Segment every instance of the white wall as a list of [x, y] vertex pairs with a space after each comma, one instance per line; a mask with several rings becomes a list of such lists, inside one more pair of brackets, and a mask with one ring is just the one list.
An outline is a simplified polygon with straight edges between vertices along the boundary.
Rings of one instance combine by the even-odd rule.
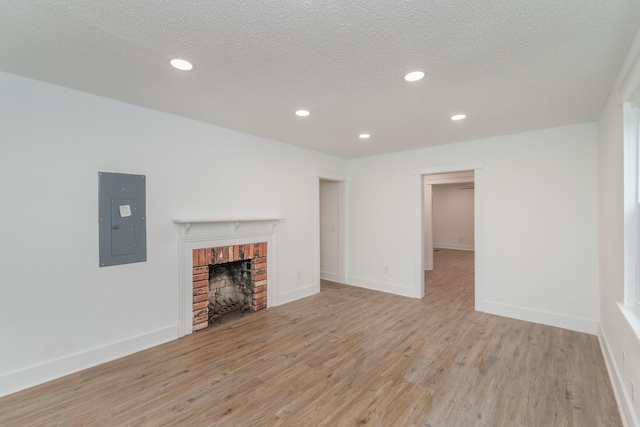
[[[190, 216], [219, 217], [276, 215], [285, 219], [277, 225], [277, 278], [280, 304], [313, 293], [316, 282], [316, 169], [343, 175], [346, 162], [327, 155], [16, 76], [0, 73], [0, 191], [2, 195], [0, 256], [0, 395], [176, 338], [178, 278], [177, 227], [171, 219]], [[97, 171], [146, 174], [148, 262], [103, 268], [98, 267]]]
[[339, 183], [334, 181], [329, 181], [321, 180], [319, 189], [320, 199], [320, 272], [322, 279], [334, 281], [338, 281], [338, 256], [339, 252], [338, 245], [339, 197]]
[[[640, 383], [640, 338], [633, 331], [618, 305], [624, 301], [624, 196], [623, 189], [624, 181], [623, 144], [624, 140], [622, 104], [640, 84], [640, 65], [634, 62], [640, 53], [640, 32], [628, 52], [628, 56], [598, 122], [599, 218], [599, 267], [601, 324], [600, 324], [603, 349], [618, 402], [627, 421], [627, 425], [639, 425], [640, 414], [638, 394]], [[632, 381], [635, 385], [636, 403], [632, 401]]]
[[441, 184], [432, 186], [433, 233], [434, 247], [441, 248], [469, 250], [474, 250], [474, 190], [468, 188], [473, 184]]
[[415, 283], [415, 239], [416, 231], [414, 170], [433, 166], [480, 162], [483, 166], [481, 243], [483, 255], [481, 270], [484, 287], [483, 304], [485, 311], [563, 327], [596, 333], [598, 320], [597, 253], [597, 128], [595, 122], [557, 128], [348, 161], [349, 187], [349, 269], [348, 282], [355, 285], [410, 295]]

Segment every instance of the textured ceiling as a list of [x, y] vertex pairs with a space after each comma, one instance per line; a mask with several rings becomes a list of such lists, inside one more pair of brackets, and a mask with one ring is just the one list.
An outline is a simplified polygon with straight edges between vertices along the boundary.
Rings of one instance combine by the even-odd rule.
[[[0, 70], [199, 120], [347, 158], [353, 158], [595, 120], [597, 119], [640, 22], [639, 0], [515, 0], [492, 1], [416, 0], [218, 0], [214, 1], [126, 0], [95, 1], [79, 0], [5, 0], [0, 3]], [[195, 63], [193, 72], [180, 72], [167, 65], [176, 56]], [[416, 69], [426, 71], [428, 77], [416, 84], [403, 81], [403, 74]], [[448, 117], [461, 111], [469, 116], [465, 121], [453, 122]], [[302, 108], [312, 111], [308, 118], [296, 118], [293, 111]], [[356, 136], [364, 131], [373, 136], [365, 143]]]

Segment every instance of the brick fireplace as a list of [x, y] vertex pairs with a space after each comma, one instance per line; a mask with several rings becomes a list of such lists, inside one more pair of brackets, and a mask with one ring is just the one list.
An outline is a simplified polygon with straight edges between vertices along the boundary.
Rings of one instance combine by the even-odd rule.
[[[211, 318], [209, 304], [214, 302], [211, 273], [217, 266], [232, 266], [237, 264], [249, 265], [247, 269], [250, 273], [248, 283], [250, 290], [250, 309], [255, 312], [267, 308], [267, 242], [261, 242], [210, 248], [201, 248], [192, 250], [193, 262], [192, 280], [193, 288], [193, 332], [201, 330], [209, 326]], [[240, 261], [246, 261], [246, 263], [237, 263]]]
[[[207, 282], [209, 265], [213, 265], [214, 275], [221, 269], [225, 271], [231, 268], [230, 264], [235, 262], [243, 264], [242, 271], [253, 271], [253, 296], [243, 299], [254, 311], [277, 306], [277, 273], [276, 226], [281, 219], [275, 216], [257, 218], [180, 218], [172, 220], [178, 228], [178, 265], [179, 269], [178, 316], [178, 333], [180, 337], [190, 334], [197, 330], [206, 328], [207, 324], [203, 318], [206, 299], [204, 287]], [[243, 279], [243, 293], [247, 282]], [[267, 293], [267, 282], [269, 289]]]

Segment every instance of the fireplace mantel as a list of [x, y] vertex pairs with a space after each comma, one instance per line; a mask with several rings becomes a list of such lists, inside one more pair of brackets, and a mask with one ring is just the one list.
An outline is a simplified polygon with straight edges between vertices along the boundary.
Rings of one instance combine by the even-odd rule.
[[230, 233], [234, 234], [244, 231], [262, 231], [273, 232], [276, 225], [283, 218], [273, 217], [268, 217], [224, 218], [217, 218], [195, 217], [193, 218], [181, 218], [173, 219], [173, 222], [181, 226], [183, 237], [191, 233], [191, 227], [198, 228], [200, 233], [206, 233], [209, 231], [219, 234], [223, 234]]
[[267, 307], [273, 307], [277, 305], [276, 255], [276, 224], [285, 219], [275, 216], [253, 217], [187, 217], [172, 219], [179, 229], [178, 239], [179, 257], [178, 327], [180, 337], [192, 333], [193, 295], [193, 250], [198, 249], [267, 242], [267, 281], [269, 288], [267, 295]]

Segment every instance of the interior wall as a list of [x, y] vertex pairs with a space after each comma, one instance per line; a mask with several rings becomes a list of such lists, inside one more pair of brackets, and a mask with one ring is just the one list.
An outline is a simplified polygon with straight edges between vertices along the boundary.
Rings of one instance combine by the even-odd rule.
[[[285, 303], [314, 293], [317, 281], [316, 249], [317, 187], [316, 169], [344, 175], [345, 161], [324, 154], [5, 73], [0, 74], [0, 192], [5, 200], [0, 215], [3, 224], [0, 242], [0, 332], [0, 395], [4, 394], [88, 367], [177, 337], [178, 253], [178, 229], [171, 219], [189, 217], [283, 217], [276, 227], [278, 303]], [[147, 262], [98, 268], [98, 171], [146, 174], [147, 228]]]
[[338, 281], [338, 253], [339, 255], [338, 242], [339, 208], [339, 183], [334, 181], [320, 180], [320, 188], [319, 192], [320, 198], [320, 274], [322, 279], [334, 281]]
[[556, 128], [353, 160], [347, 162], [349, 181], [349, 270], [348, 283], [374, 289], [411, 295], [415, 279], [415, 238], [416, 232], [415, 205], [414, 170], [430, 167], [480, 162], [483, 166], [482, 221], [483, 257], [480, 269], [484, 285], [483, 306], [487, 312], [595, 333], [598, 322], [597, 247], [597, 130], [596, 122]]
[[463, 250], [474, 250], [474, 190], [468, 188], [473, 184], [440, 184], [432, 187], [433, 234], [433, 247]]
[[[628, 425], [639, 425], [640, 414], [639, 399], [634, 402], [633, 393], [637, 398], [640, 384], [640, 338], [634, 331], [620, 309], [619, 303], [623, 303], [625, 287], [624, 280], [624, 145], [623, 110], [622, 104], [636, 88], [640, 86], [640, 66], [637, 61], [640, 56], [640, 31], [628, 52], [627, 59], [614, 86], [598, 122], [599, 220], [599, 263], [601, 335], [603, 350], [616, 396]], [[635, 392], [631, 391], [635, 383]]]

